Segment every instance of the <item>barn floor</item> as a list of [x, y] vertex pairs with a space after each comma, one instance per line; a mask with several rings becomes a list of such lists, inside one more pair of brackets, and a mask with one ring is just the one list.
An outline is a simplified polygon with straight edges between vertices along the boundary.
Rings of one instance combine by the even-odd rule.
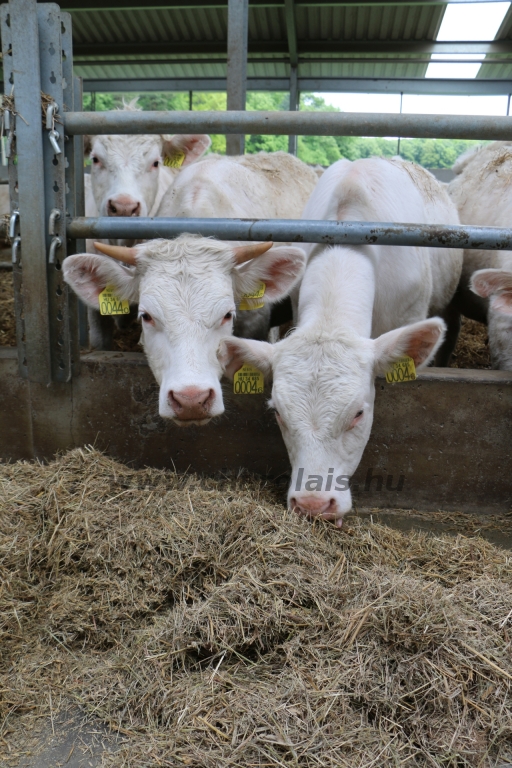
[[362, 510], [340, 530], [327, 523], [309, 523], [285, 511], [274, 487], [247, 477], [213, 480], [151, 469], [133, 470], [90, 448], [76, 449], [45, 465], [26, 463], [0, 464], [0, 765], [4, 768], [41, 768], [45, 765], [90, 766], [244, 766], [347, 766], [436, 766], [493, 768], [512, 762], [512, 559], [509, 552], [479, 537], [477, 532], [511, 537], [512, 517], [477, 519], [460, 514], [414, 515], [418, 528], [436, 521], [456, 535], [395, 530], [376, 521], [394, 512]]

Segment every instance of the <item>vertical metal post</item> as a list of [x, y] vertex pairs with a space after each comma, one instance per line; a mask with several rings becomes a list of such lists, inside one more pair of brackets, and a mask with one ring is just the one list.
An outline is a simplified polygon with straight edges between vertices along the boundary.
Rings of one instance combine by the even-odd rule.
[[22, 269], [21, 298], [23, 303], [26, 368], [30, 380], [49, 385], [51, 378], [50, 331], [48, 308], [45, 191], [43, 157], [43, 133], [42, 120], [38, 17], [36, 0], [12, 0], [9, 5], [6, 22], [10, 27], [12, 54], [11, 71], [16, 113], [16, 145], [20, 223]]
[[[20, 232], [19, 225], [19, 217], [14, 217], [13, 222], [13, 229], [10, 234], [14, 236], [13, 247], [13, 273], [18, 360], [20, 375], [27, 379], [28, 375], [25, 344], [25, 324], [23, 307], [21, 249], [18, 250]], [[1, 6], [1, 27], [4, 86], [4, 93], [8, 96], [12, 96], [14, 79], [13, 70], [12, 43], [10, 11], [9, 4]], [[18, 170], [15, 139], [15, 117], [11, 114], [9, 118], [10, 126], [8, 130], [4, 124], [10, 149], [8, 160], [8, 171], [11, 212], [19, 211], [18, 176]]]
[[[402, 114], [403, 100], [403, 92], [401, 92], [400, 95], [400, 114]], [[401, 137], [398, 137], [397, 146], [397, 155], [400, 156], [400, 149]]]
[[[298, 89], [298, 66], [291, 66], [290, 71], [290, 105], [289, 107], [290, 111], [298, 111], [299, 107], [299, 99], [300, 97]], [[293, 155], [297, 156], [297, 136], [290, 135], [288, 143], [288, 152]]]
[[[227, 110], [245, 110], [246, 104], [246, 85], [248, 38], [248, 0], [228, 0], [228, 28], [227, 51]], [[226, 151], [228, 155], [236, 155], [243, 154], [245, 149], [245, 135], [226, 135]]]
[[[84, 140], [82, 136], [73, 136], [75, 164], [74, 166], [75, 178], [75, 216], [85, 216], [84, 162]], [[79, 342], [81, 347], [87, 347], [89, 339], [87, 312], [87, 308], [82, 302], [78, 302], [78, 312]], [[74, 88], [74, 111], [83, 111], [83, 88], [82, 79], [76, 76], [73, 78]], [[84, 239], [68, 242], [68, 255], [71, 253], [84, 253], [86, 249], [86, 244]]]
[[[71, 379], [73, 365], [78, 353], [76, 325], [76, 299], [72, 298], [62, 276], [62, 263], [66, 255], [67, 244], [65, 226], [67, 201], [74, 210], [74, 181], [69, 180], [74, 167], [73, 141], [65, 141], [61, 115], [66, 110], [73, 110], [71, 21], [69, 15], [60, 13], [59, 5], [51, 3], [37, 4], [37, 14], [39, 26], [39, 44], [41, 89], [59, 107], [55, 114], [55, 129], [58, 135], [51, 142], [51, 133], [46, 125], [43, 137], [44, 191], [46, 237], [48, 301], [52, 380], [64, 382]], [[63, 64], [67, 67], [68, 78], [64, 77]], [[66, 197], [66, 185], [70, 191]]]

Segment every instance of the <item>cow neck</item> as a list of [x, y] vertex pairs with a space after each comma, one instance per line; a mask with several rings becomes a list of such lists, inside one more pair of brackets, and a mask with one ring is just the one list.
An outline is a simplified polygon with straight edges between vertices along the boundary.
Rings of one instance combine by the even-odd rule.
[[301, 286], [299, 300], [299, 327], [313, 329], [330, 334], [338, 330], [344, 331], [351, 330], [357, 334], [367, 338], [371, 337], [373, 307], [375, 292], [375, 278], [371, 257], [361, 249], [357, 250], [345, 247], [327, 248], [316, 256], [308, 265]]

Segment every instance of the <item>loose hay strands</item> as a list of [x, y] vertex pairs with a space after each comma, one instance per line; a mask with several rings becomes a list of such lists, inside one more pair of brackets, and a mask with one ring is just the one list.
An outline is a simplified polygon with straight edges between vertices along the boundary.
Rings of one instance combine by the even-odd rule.
[[512, 760], [512, 564], [510, 555], [479, 538], [407, 534], [356, 519], [342, 532], [325, 523], [310, 524], [285, 511], [268, 488], [255, 480], [217, 481], [148, 469], [134, 471], [89, 448], [73, 451], [47, 465], [20, 463], [0, 466], [0, 722], [0, 740], [15, 753], [16, 733], [44, 716], [75, 704], [127, 737], [119, 753], [104, 755], [104, 766], [289, 766], [367, 768], [374, 766], [493, 767]]

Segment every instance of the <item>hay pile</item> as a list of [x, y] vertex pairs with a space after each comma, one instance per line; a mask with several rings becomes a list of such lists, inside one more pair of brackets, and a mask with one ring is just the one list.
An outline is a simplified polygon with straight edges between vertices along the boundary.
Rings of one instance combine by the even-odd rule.
[[495, 766], [512, 760], [512, 562], [509, 554], [480, 539], [405, 534], [355, 519], [341, 532], [329, 524], [311, 524], [286, 512], [269, 488], [250, 480], [214, 481], [149, 469], [134, 471], [90, 449], [78, 449], [46, 466], [27, 464], [0, 465], [0, 712], [0, 749], [6, 765], [15, 764], [16, 734], [44, 715], [78, 704], [128, 739], [118, 754], [105, 756], [105, 765], [145, 768], [157, 766], [316, 766], [324, 768], [386, 766]]
[[449, 367], [471, 369], [490, 369], [491, 365], [487, 326], [481, 323], [462, 317], [461, 330], [453, 356]]

